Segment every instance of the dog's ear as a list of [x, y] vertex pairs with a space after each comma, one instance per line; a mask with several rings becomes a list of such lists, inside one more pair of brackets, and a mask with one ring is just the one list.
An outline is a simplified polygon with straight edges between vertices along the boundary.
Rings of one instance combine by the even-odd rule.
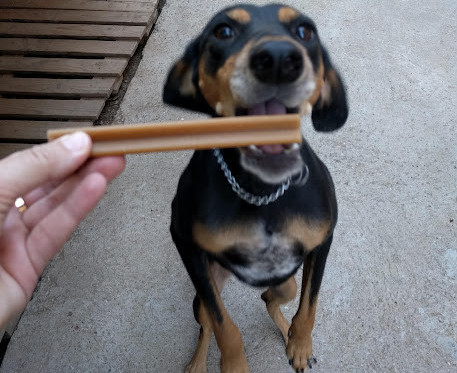
[[328, 54], [326, 50], [322, 47], [322, 53], [324, 69], [324, 83], [321, 90], [320, 95], [312, 110], [312, 121], [314, 128], [318, 131], [326, 132], [335, 130], [343, 126], [346, 121], [348, 114], [348, 106], [344, 84], [338, 73], [332, 65]]
[[163, 101], [168, 104], [182, 108], [207, 113], [213, 115], [214, 112], [204, 99], [198, 87], [198, 74], [199, 52], [199, 46], [200, 40], [197, 38], [187, 47], [182, 58], [174, 64], [168, 75], [163, 91]]

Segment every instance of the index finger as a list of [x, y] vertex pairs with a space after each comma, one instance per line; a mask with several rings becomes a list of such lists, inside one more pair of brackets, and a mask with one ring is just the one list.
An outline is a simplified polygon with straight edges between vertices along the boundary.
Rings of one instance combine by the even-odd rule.
[[[125, 158], [122, 156], [105, 156], [107, 157], [92, 158], [81, 167], [78, 171], [83, 177], [91, 173], [97, 172], [102, 174], [106, 178], [108, 182], [111, 182], [113, 178], [119, 175], [125, 167]], [[22, 196], [26, 205], [29, 206], [47, 195], [61, 184], [62, 184], [63, 180], [53, 180], [43, 184], [39, 187], [34, 189], [30, 192]]]

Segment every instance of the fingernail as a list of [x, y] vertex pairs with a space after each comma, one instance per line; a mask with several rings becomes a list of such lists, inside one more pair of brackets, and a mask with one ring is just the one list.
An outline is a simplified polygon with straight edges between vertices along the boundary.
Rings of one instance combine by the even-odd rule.
[[82, 132], [75, 132], [75, 133], [68, 135], [63, 136], [61, 139], [62, 144], [69, 150], [73, 152], [74, 153], [80, 153], [87, 150], [88, 145], [89, 147], [90, 139], [89, 137], [86, 133]]

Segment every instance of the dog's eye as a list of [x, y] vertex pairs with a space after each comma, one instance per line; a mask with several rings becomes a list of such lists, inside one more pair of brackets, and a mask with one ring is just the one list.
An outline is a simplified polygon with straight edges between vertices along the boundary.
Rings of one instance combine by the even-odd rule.
[[306, 41], [310, 41], [313, 37], [314, 36], [314, 32], [312, 28], [306, 25], [299, 25], [297, 28], [296, 33], [298, 37], [302, 40]]
[[214, 35], [219, 39], [224, 40], [232, 38], [234, 34], [232, 29], [229, 25], [225, 24], [221, 24], [214, 29]]

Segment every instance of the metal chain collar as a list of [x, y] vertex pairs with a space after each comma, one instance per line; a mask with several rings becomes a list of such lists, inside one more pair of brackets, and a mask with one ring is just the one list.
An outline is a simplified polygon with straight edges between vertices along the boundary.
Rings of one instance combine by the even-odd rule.
[[241, 187], [232, 174], [219, 149], [213, 149], [213, 153], [233, 191], [242, 199], [248, 203], [258, 206], [264, 206], [276, 201], [280, 197], [288, 190], [291, 184], [302, 186], [305, 185], [309, 177], [309, 169], [305, 163], [305, 172], [302, 172], [296, 180], [292, 181], [290, 177], [282, 183], [276, 191], [266, 196], [257, 196], [250, 193]]

